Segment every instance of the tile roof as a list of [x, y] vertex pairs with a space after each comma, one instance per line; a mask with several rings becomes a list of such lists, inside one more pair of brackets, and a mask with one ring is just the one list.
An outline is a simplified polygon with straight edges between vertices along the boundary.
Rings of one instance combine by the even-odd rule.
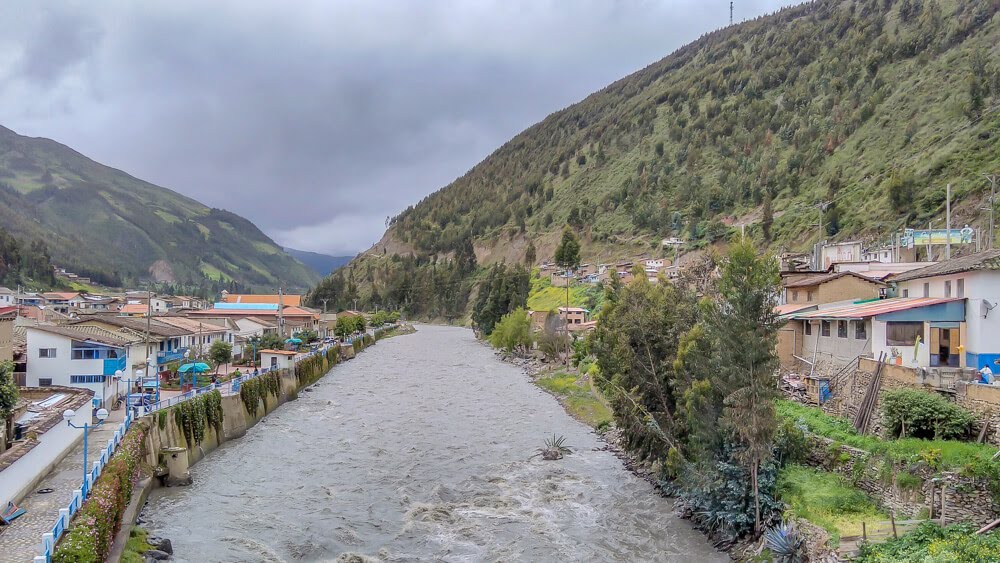
[[1000, 270], [1000, 248], [947, 260], [926, 267], [908, 271], [891, 277], [889, 281], [906, 281], [936, 276], [955, 274], [969, 271], [990, 270]]
[[[258, 304], [265, 303], [278, 304], [279, 295], [275, 294], [227, 294], [222, 296], [223, 302], [230, 303], [239, 303]], [[281, 303], [286, 306], [297, 306], [301, 305], [301, 295], [289, 294], [281, 296]]]
[[171, 316], [162, 316], [160, 317], [154, 317], [156, 321], [161, 322], [179, 328], [184, 329], [190, 333], [196, 333], [200, 331], [204, 333], [225, 332], [227, 328], [215, 324], [183, 317]]
[[91, 330], [83, 330], [79, 327], [68, 326], [40, 325], [26, 327], [26, 331], [37, 330], [70, 338], [75, 340], [93, 342], [106, 345], [118, 347], [123, 347], [132, 342], [132, 340], [109, 331]]
[[804, 309], [817, 307], [817, 304], [813, 303], [801, 304], [803, 303], [794, 303], [792, 304], [783, 304], [775, 307], [775, 312], [780, 315], [784, 315], [803, 310]]
[[298, 353], [294, 351], [278, 350], [265, 349], [258, 352], [262, 354], [268, 353], [266, 354], [272, 354], [290, 356], [294, 356], [298, 354]]
[[126, 314], [140, 314], [145, 315], [148, 311], [149, 307], [145, 304], [127, 304], [119, 307], [119, 312]]
[[[90, 322], [103, 323], [109, 325], [127, 329], [140, 333], [144, 333], [147, 325], [145, 318], [124, 317], [111, 314], [82, 315], [73, 325]], [[189, 335], [191, 332], [174, 326], [163, 323], [154, 318], [149, 322], [150, 334], [160, 337], [173, 337]]]
[[852, 276], [862, 280], [870, 282], [874, 284], [883, 285], [880, 280], [854, 272], [834, 272], [815, 276], [811, 276], [798, 280], [785, 283], [785, 288], [809, 287], [836, 280], [845, 276]]
[[78, 292], [48, 292], [41, 295], [48, 300], [58, 299], [61, 300], [70, 300], [80, 295]]
[[811, 311], [787, 314], [790, 319], [861, 319], [883, 314], [951, 302], [964, 300], [964, 298], [903, 298], [881, 299], [843, 304]]

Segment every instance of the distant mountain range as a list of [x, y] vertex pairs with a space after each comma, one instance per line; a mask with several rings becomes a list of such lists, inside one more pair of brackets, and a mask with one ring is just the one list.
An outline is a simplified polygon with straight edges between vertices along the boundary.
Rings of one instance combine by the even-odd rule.
[[26, 137], [0, 126], [0, 224], [18, 238], [45, 241], [54, 264], [92, 278], [130, 286], [145, 280], [181, 285], [238, 284], [247, 289], [272, 288], [280, 284], [289, 289], [307, 289], [321, 277], [291, 256], [247, 219], [226, 210], [210, 208], [190, 198], [96, 162], [66, 146], [49, 139]]
[[322, 276], [328, 275], [351, 261], [355, 257], [351, 256], [335, 256], [307, 251], [298, 250], [285, 247], [284, 251], [289, 255], [301, 262]]

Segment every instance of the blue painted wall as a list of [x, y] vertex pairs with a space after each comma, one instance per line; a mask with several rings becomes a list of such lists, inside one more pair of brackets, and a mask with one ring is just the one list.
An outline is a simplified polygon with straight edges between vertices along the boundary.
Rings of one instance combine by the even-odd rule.
[[965, 300], [959, 300], [950, 302], [882, 314], [875, 317], [877, 321], [942, 321], [961, 322], [965, 321]]
[[966, 356], [966, 365], [971, 368], [980, 369], [988, 364], [994, 373], [1000, 372], [1000, 365], [996, 365], [995, 361], [1000, 360], [1000, 353], [990, 354], [975, 354], [967, 351]]

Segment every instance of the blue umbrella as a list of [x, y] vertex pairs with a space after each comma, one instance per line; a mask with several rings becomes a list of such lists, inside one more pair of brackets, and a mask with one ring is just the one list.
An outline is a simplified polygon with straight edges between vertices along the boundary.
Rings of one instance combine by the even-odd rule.
[[194, 363], [190, 363], [182, 365], [177, 371], [181, 373], [186, 373], [190, 372], [199, 373], [205, 372], [211, 370], [210, 366], [205, 363], [199, 362]]
[[291, 344], [301, 344], [302, 340], [298, 338], [290, 338], [285, 341], [285, 342]]

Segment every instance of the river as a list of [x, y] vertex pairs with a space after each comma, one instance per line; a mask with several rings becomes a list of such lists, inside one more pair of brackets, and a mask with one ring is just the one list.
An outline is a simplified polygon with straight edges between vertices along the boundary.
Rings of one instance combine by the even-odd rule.
[[[310, 391], [278, 409], [240, 439], [229, 442], [192, 468], [193, 486], [155, 490], [143, 515], [152, 534], [172, 539], [176, 561], [324, 561], [364, 559], [387, 561], [729, 561], [685, 521], [672, 515], [672, 502], [655, 494], [652, 486], [629, 473], [589, 428], [567, 416], [556, 400], [532, 384], [519, 369], [501, 362], [466, 329], [422, 325], [416, 334], [387, 339], [333, 370]], [[551, 434], [563, 435], [575, 451], [558, 462], [529, 459]]]

